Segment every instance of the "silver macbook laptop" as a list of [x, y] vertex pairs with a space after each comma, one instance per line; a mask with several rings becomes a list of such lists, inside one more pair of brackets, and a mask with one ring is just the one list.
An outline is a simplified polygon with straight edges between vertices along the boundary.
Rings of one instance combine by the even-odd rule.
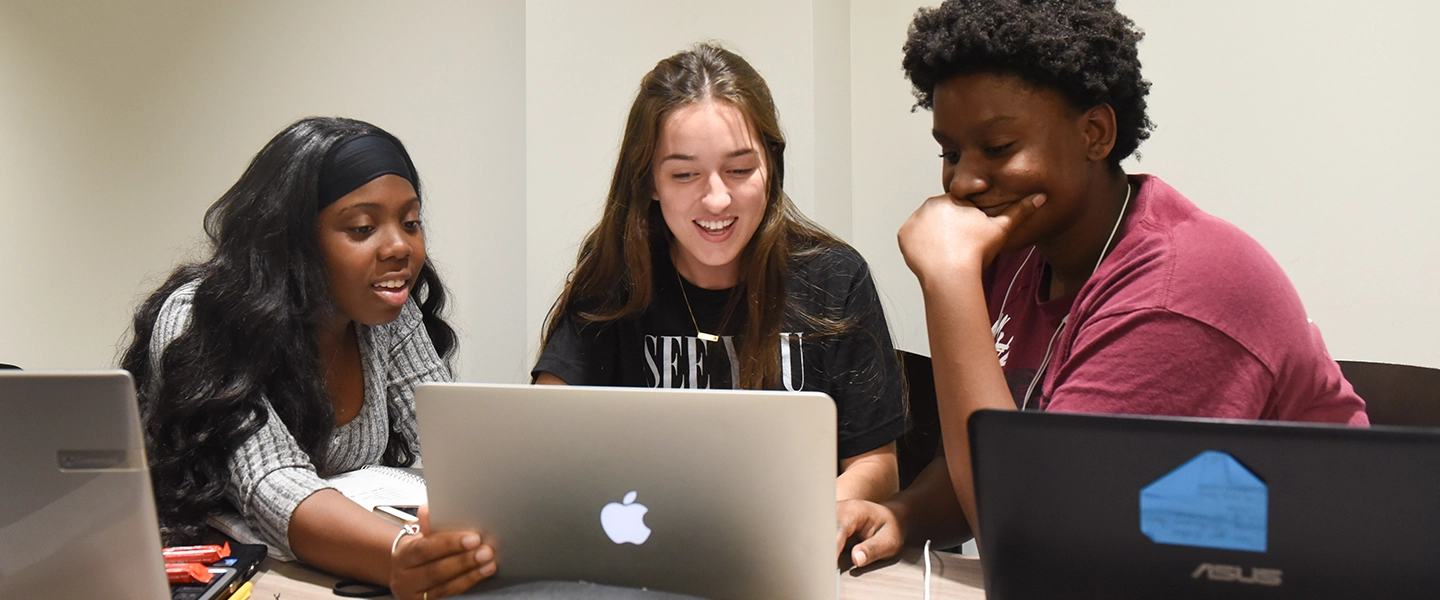
[[127, 372], [28, 372], [0, 370], [0, 598], [115, 598], [145, 600], [163, 600], [171, 597], [164, 568], [149, 476], [132, 380]]
[[435, 528], [478, 527], [496, 549], [499, 569], [493, 585], [530, 580], [585, 581], [694, 595], [717, 600], [749, 598], [835, 598], [837, 585], [835, 551], [836, 413], [832, 399], [821, 393], [804, 393], [466, 384], [424, 384], [417, 389], [416, 400], [432, 524]]

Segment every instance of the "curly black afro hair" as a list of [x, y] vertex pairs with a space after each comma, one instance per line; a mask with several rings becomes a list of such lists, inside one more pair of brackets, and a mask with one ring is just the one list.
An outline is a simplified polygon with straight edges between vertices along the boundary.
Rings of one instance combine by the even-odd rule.
[[961, 74], [988, 73], [1017, 76], [1031, 84], [1056, 91], [1080, 111], [1108, 103], [1117, 115], [1117, 140], [1107, 160], [1114, 165], [1134, 153], [1141, 142], [1149, 137], [1153, 125], [1146, 114], [1146, 99], [1151, 84], [1141, 77], [1137, 46], [1143, 35], [1130, 19], [1117, 11], [1113, 0], [946, 0], [940, 7], [920, 9], [910, 27], [904, 50], [903, 68], [912, 84], [919, 108], [933, 108], [933, 91], [937, 84]]

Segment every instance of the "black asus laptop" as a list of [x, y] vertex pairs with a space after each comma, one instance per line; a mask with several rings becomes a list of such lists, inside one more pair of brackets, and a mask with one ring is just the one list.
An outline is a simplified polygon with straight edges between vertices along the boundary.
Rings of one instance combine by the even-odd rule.
[[1440, 597], [1440, 429], [1381, 427], [1363, 429], [1311, 424], [1064, 414], [980, 410], [969, 422], [979, 517], [980, 543], [987, 597], [996, 600], [1039, 598], [1243, 598], [1284, 599]]

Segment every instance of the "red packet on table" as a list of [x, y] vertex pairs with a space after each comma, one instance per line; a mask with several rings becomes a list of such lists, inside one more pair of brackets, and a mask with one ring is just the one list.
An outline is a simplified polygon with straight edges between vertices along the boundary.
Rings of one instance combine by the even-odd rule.
[[213, 575], [205, 565], [199, 563], [192, 562], [188, 563], [166, 563], [166, 573], [170, 584], [193, 583], [207, 583], [212, 579]]
[[212, 564], [230, 556], [231, 552], [228, 540], [223, 546], [217, 545], [204, 545], [173, 547], [164, 548], [162, 552], [165, 563], [176, 563], [191, 562], [207, 564]]

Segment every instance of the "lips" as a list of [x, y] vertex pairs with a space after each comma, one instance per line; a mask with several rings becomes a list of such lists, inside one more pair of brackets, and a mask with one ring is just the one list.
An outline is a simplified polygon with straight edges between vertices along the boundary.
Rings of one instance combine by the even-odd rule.
[[719, 219], [697, 219], [693, 221], [702, 234], [702, 237], [716, 241], [721, 241], [721, 238], [727, 238], [729, 234], [733, 229], [735, 224], [739, 219], [735, 217], [730, 217]]
[[1011, 201], [985, 207], [977, 207], [988, 216], [993, 218], [998, 216], [1005, 212], [1005, 211], [1017, 201]]
[[386, 279], [372, 284], [372, 288], [381, 299], [388, 304], [398, 307], [403, 305], [408, 298], [410, 289], [409, 279], [405, 278]]

